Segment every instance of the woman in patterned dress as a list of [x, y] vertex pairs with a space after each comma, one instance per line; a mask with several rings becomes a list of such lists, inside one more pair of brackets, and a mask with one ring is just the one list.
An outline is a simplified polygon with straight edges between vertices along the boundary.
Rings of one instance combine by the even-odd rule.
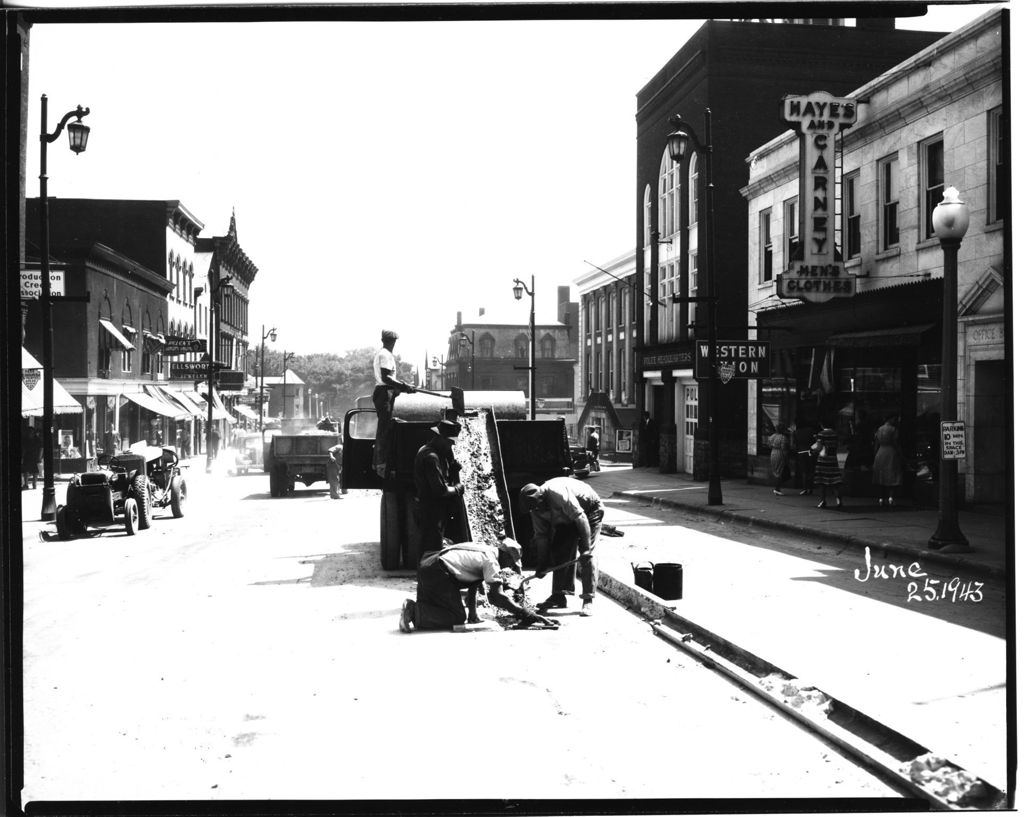
[[880, 489], [879, 505], [892, 507], [894, 503], [894, 493], [902, 483], [903, 473], [903, 465], [899, 445], [899, 437], [897, 428], [898, 416], [894, 415], [887, 418], [884, 424], [876, 431], [875, 438], [876, 451], [873, 463], [873, 481]]
[[837, 460], [838, 435], [828, 422], [823, 422], [814, 447], [819, 448], [814, 473], [814, 484], [821, 486], [821, 499], [818, 504], [817, 508], [828, 508], [827, 497], [829, 487], [833, 490], [835, 497], [835, 509], [843, 508], [840, 492], [843, 479]]

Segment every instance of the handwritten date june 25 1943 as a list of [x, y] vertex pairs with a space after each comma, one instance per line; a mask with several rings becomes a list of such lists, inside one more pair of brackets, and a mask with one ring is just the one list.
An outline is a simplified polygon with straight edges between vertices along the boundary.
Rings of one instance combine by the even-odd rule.
[[872, 564], [870, 548], [865, 546], [865, 563], [863, 571], [859, 568], [854, 569], [854, 577], [856, 581], [864, 583], [874, 580], [884, 580], [901, 579], [907, 580], [907, 603], [921, 602], [980, 603], [983, 599], [983, 588], [984, 582], [972, 580], [962, 580], [958, 577], [944, 579], [929, 577], [916, 560], [907, 566], [892, 563], [886, 564]]

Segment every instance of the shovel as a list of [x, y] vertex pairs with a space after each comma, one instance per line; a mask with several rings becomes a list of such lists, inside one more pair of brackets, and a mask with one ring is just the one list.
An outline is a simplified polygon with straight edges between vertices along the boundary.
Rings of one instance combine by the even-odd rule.
[[459, 415], [465, 414], [465, 408], [464, 393], [463, 389], [454, 386], [449, 394], [432, 391], [421, 388], [416, 388], [417, 392], [439, 397], [451, 399], [454, 411]]

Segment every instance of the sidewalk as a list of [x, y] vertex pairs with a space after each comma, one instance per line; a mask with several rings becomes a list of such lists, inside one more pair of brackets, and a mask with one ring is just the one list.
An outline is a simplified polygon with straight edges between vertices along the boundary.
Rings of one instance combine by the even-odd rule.
[[[707, 484], [649, 469], [609, 466], [586, 480], [606, 500], [606, 522], [622, 529], [623, 538], [602, 537], [598, 553], [602, 591], [653, 618], [665, 618], [669, 608], [697, 632], [707, 631], [712, 641], [735, 646], [957, 764], [1005, 792], [1007, 787], [1006, 639], [990, 621], [1005, 621], [1005, 516], [961, 510], [958, 520], [973, 552], [943, 555], [926, 547], [938, 520], [936, 508], [881, 509], [867, 498], [845, 498], [843, 511], [817, 509], [818, 496], [800, 496], [792, 490], [777, 498], [768, 487], [731, 479], [722, 482], [723, 505], [707, 506]], [[908, 600], [907, 577], [865, 585], [848, 568], [852, 548], [862, 569], [863, 548], [870, 547], [873, 564], [919, 565], [929, 575], [983, 581], [984, 599], [979, 603], [937, 601], [930, 604]], [[745, 545], [728, 539], [728, 531], [667, 536], [662, 516], [669, 507], [723, 521], [804, 535], [821, 544], [783, 549], [768, 539]], [[683, 565], [683, 599], [665, 602], [635, 587], [632, 562], [675, 562]]]

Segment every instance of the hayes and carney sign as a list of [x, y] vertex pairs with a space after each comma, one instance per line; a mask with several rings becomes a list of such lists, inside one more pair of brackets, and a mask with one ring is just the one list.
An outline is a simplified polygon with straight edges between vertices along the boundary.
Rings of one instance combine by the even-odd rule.
[[[720, 367], [732, 367], [734, 371], [730, 376], [739, 379], [756, 379], [769, 376], [770, 346], [768, 341], [748, 340], [718, 340], [717, 345], [717, 361]], [[697, 379], [709, 379], [712, 375], [709, 364], [710, 344], [705, 340], [698, 340], [696, 344], [696, 366], [695, 375]]]
[[836, 297], [852, 297], [855, 293], [855, 277], [847, 273], [841, 260], [837, 260], [835, 239], [836, 199], [836, 138], [840, 131], [853, 125], [857, 120], [857, 100], [853, 98], [837, 98], [826, 92], [818, 91], [805, 96], [789, 95], [780, 101], [780, 118], [800, 134], [799, 149], [799, 235], [803, 250], [802, 258], [792, 260], [788, 268], [778, 276], [776, 292], [779, 297], [817, 303]]

